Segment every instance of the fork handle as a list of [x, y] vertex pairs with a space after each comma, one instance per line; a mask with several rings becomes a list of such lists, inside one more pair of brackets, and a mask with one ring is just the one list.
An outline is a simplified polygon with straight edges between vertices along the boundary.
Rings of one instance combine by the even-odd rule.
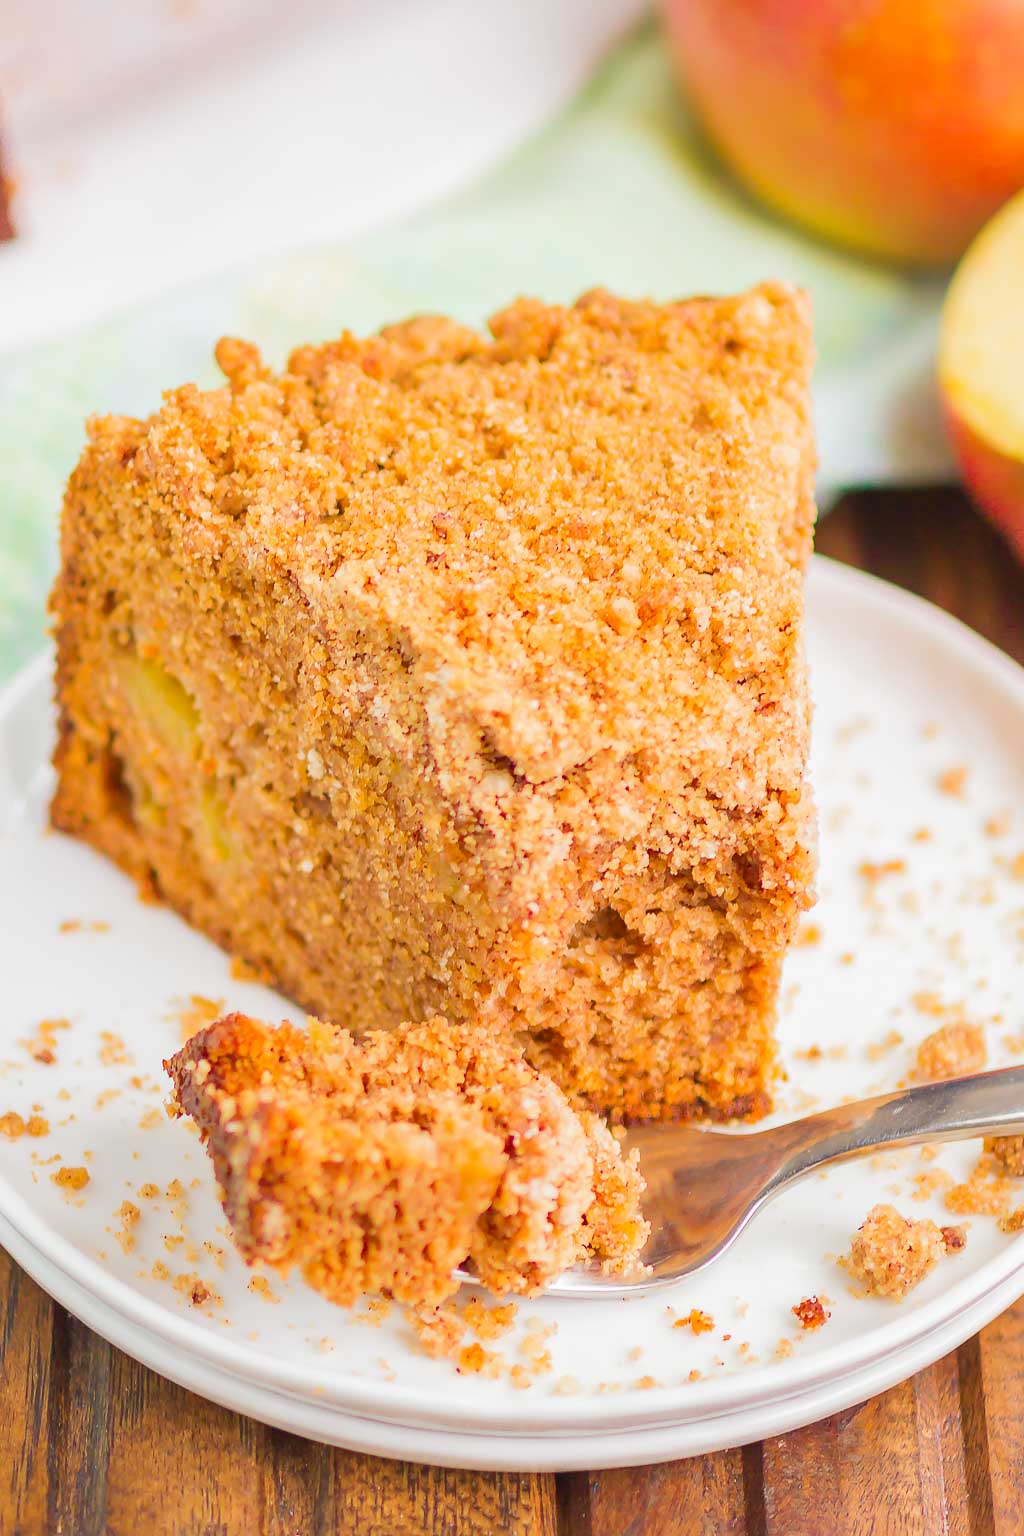
[[1017, 1066], [960, 1078], [940, 1081], [843, 1105], [796, 1121], [767, 1134], [781, 1136], [789, 1129], [793, 1136], [771, 1185], [771, 1193], [813, 1169], [882, 1148], [963, 1139], [997, 1133], [1003, 1135], [1024, 1134], [1024, 1067]]

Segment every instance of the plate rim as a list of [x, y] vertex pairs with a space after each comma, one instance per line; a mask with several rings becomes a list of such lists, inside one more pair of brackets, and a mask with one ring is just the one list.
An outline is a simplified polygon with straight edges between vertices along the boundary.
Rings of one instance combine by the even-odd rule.
[[[1020, 1272], [1020, 1289], [1024, 1293], [1024, 1235], [1008, 1241], [1004, 1249], [912, 1311], [883, 1320], [869, 1332], [813, 1356], [763, 1363], [756, 1372], [732, 1373], [690, 1384], [660, 1386], [638, 1395], [645, 1400], [627, 1407], [623, 1399], [543, 1396], [532, 1406], [518, 1394], [515, 1402], [445, 1402], [428, 1389], [350, 1377], [312, 1364], [300, 1367], [251, 1346], [215, 1336], [119, 1278], [50, 1227], [0, 1173], [0, 1214], [32, 1247], [72, 1281], [135, 1325], [155, 1334], [171, 1348], [196, 1353], [230, 1375], [300, 1399], [314, 1398], [361, 1416], [410, 1425], [458, 1427], [470, 1414], [475, 1422], [508, 1434], [614, 1431], [710, 1419], [751, 1404], [779, 1401], [810, 1388], [825, 1378], [842, 1377], [919, 1340]], [[809, 575], [809, 602], [834, 595], [910, 628], [929, 643], [945, 648], [998, 686], [1024, 722], [1024, 668], [956, 618], [923, 599], [868, 573], [816, 554]], [[0, 693], [0, 733], [12, 711], [30, 701], [49, 669], [46, 652], [29, 663]]]
[[[304, 1437], [355, 1451], [461, 1469], [550, 1473], [647, 1465], [722, 1450], [788, 1432], [870, 1399], [932, 1364], [991, 1321], [1016, 1300], [1021, 1287], [1007, 1280], [921, 1339], [834, 1381], [770, 1403], [755, 1403], [719, 1417], [609, 1431], [523, 1434], [406, 1425], [400, 1422], [363, 1417], [323, 1402], [309, 1402], [227, 1373], [189, 1353], [176, 1356], [144, 1330], [129, 1324], [115, 1311], [54, 1270], [45, 1257], [24, 1244], [16, 1259], [48, 1295], [61, 1290], [60, 1302], [83, 1323], [148, 1368], [226, 1408]], [[0, 1240], [11, 1241], [0, 1216]], [[701, 1432], [701, 1426], [712, 1426], [725, 1433]]]

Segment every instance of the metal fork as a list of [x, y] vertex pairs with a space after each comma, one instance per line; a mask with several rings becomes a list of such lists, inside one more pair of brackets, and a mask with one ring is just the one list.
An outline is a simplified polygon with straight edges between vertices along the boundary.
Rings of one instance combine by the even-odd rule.
[[[642, 1205], [653, 1231], [642, 1257], [647, 1269], [635, 1278], [603, 1275], [597, 1265], [575, 1266], [548, 1286], [546, 1294], [569, 1298], [596, 1297], [607, 1299], [659, 1290], [694, 1274], [725, 1253], [759, 1210], [792, 1184], [821, 1167], [886, 1148], [993, 1135], [1024, 1134], [1024, 1066], [929, 1084], [846, 1104], [755, 1133], [724, 1133], [672, 1125], [636, 1125], [626, 1133], [625, 1148], [639, 1148], [641, 1169], [648, 1184]], [[456, 1274], [467, 1283], [480, 1283], [460, 1268]]]

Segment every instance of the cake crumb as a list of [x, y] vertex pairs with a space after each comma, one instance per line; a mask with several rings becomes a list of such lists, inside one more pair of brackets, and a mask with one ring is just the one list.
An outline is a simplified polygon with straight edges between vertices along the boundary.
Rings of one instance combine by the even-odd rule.
[[940, 1230], [946, 1252], [950, 1253], [962, 1250], [966, 1245], [966, 1228], [962, 1225], [941, 1226]]
[[248, 1283], [248, 1290], [268, 1303], [277, 1304], [280, 1300], [279, 1296], [275, 1293], [265, 1275], [256, 1274], [251, 1277]]
[[515, 1302], [488, 1308], [478, 1297], [471, 1297], [463, 1310], [463, 1318], [467, 1326], [482, 1340], [492, 1341], [507, 1332], [517, 1315], [518, 1308]]
[[410, 1308], [405, 1314], [424, 1353], [433, 1358], [453, 1355], [460, 1344], [466, 1328], [465, 1320], [455, 1309], [443, 1306], [436, 1308]]
[[934, 990], [922, 989], [912, 995], [910, 1001], [915, 1010], [929, 1017], [944, 1018], [949, 1014], [954, 1005], [947, 1004]]
[[128, 1065], [133, 1064], [133, 1058], [121, 1036], [111, 1030], [100, 1031], [101, 1046], [98, 1054], [101, 1064], [105, 1066]]
[[456, 1371], [461, 1374], [481, 1374], [493, 1378], [500, 1374], [502, 1361], [498, 1353], [486, 1350], [479, 1342], [474, 1342], [460, 1349], [456, 1358]]
[[380, 1327], [390, 1314], [393, 1304], [389, 1298], [380, 1296], [366, 1297], [364, 1309], [358, 1313], [354, 1312], [350, 1313], [350, 1318], [354, 1322], [375, 1327]]
[[0, 1116], [0, 1133], [13, 1141], [26, 1134], [29, 1138], [36, 1139], [49, 1135], [50, 1130], [49, 1120], [38, 1114], [33, 1114], [26, 1120], [16, 1112], [12, 1111]]
[[222, 1304], [222, 1298], [215, 1288], [196, 1273], [182, 1273], [173, 1280], [173, 1287], [176, 1292], [185, 1296], [193, 1307], [218, 1306]]
[[942, 1168], [934, 1168], [913, 1175], [912, 1182], [914, 1187], [911, 1193], [913, 1199], [923, 1201], [928, 1199], [938, 1192], [949, 1189], [955, 1182], [953, 1176], [946, 1170]]
[[529, 1363], [532, 1370], [537, 1374], [548, 1374], [552, 1368], [552, 1357], [546, 1347], [547, 1334], [538, 1332], [528, 1333], [519, 1341], [519, 1352]]
[[675, 1320], [672, 1325], [675, 1329], [689, 1327], [696, 1336], [703, 1333], [713, 1331], [715, 1326], [713, 1318], [710, 1314], [694, 1307], [688, 1314]]
[[579, 1394], [582, 1389], [579, 1380], [570, 1373], [559, 1378], [551, 1387], [551, 1394], [557, 1396], [567, 1396]]
[[900, 858], [892, 858], [881, 862], [863, 861], [858, 868], [858, 873], [868, 884], [873, 884], [885, 877], [905, 873], [907, 868], [906, 861]]
[[998, 1216], [1004, 1214], [1011, 1202], [1012, 1179], [999, 1171], [1001, 1166], [991, 1152], [984, 1151], [968, 1180], [952, 1186], [945, 1194], [944, 1203], [948, 1210], [957, 1215], [985, 1215]]
[[865, 1055], [871, 1061], [878, 1060], [903, 1043], [904, 1037], [899, 1031], [892, 1029], [879, 1040], [868, 1044], [865, 1048]]
[[936, 785], [940, 792], [955, 798], [960, 798], [964, 797], [968, 772], [967, 765], [959, 764], [948, 768], [937, 776]]
[[1013, 1135], [1011, 1136], [989, 1137], [984, 1138], [984, 1151], [992, 1156], [1002, 1169], [1013, 1176], [1024, 1177], [1024, 1135]]
[[34, 1034], [18, 1042], [25, 1049], [33, 1060], [40, 1064], [53, 1065], [57, 1063], [56, 1040], [57, 1033], [71, 1029], [70, 1020], [65, 1017], [42, 1019], [35, 1027]]
[[1001, 1232], [1011, 1234], [1024, 1230], [1024, 1207], [1018, 1207], [1012, 1211], [1006, 1213], [998, 1220], [998, 1227]]
[[121, 1225], [114, 1235], [124, 1253], [129, 1253], [134, 1250], [135, 1240], [133, 1229], [138, 1223], [141, 1217], [141, 1212], [138, 1207], [126, 1199], [114, 1214]]
[[794, 942], [797, 947], [813, 947], [821, 944], [824, 936], [820, 925], [814, 922], [807, 922], [800, 929]]
[[90, 1181], [90, 1176], [86, 1168], [79, 1166], [68, 1166], [64, 1165], [50, 1175], [52, 1182], [66, 1191], [73, 1192], [81, 1191]]
[[812, 1296], [803, 1299], [790, 1309], [799, 1322], [802, 1329], [810, 1331], [822, 1327], [831, 1318], [831, 1313], [827, 1311], [818, 1296]]
[[794, 1352], [794, 1346], [792, 1340], [787, 1337], [783, 1337], [778, 1340], [775, 1350], [775, 1358], [781, 1360], [786, 1359], [792, 1356]]
[[878, 1204], [873, 1207], [854, 1236], [850, 1253], [838, 1261], [852, 1277], [864, 1286], [864, 1294], [898, 1301], [923, 1280], [947, 1250], [941, 1229], [930, 1218], [911, 1222], [890, 1205]]
[[942, 1025], [920, 1042], [916, 1053], [914, 1075], [919, 1081], [933, 1081], [965, 1075], [983, 1070], [987, 1062], [987, 1050], [984, 1031], [980, 1025], [962, 1019]]

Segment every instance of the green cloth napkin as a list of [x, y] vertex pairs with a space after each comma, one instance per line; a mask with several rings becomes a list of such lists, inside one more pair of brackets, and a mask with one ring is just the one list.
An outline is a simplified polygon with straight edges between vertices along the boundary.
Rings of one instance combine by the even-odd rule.
[[566, 301], [594, 285], [660, 297], [738, 289], [771, 275], [806, 284], [814, 294], [820, 359], [816, 399], [826, 492], [855, 481], [935, 476], [944, 463], [930, 396], [930, 358], [941, 283], [873, 265], [804, 237], [750, 202], [715, 162], [684, 111], [659, 34], [648, 25], [621, 47], [560, 119], [483, 180], [445, 204], [337, 248], [302, 251], [208, 278], [73, 336], [0, 360], [0, 681], [43, 643], [45, 594], [55, 565], [56, 527], [63, 483], [81, 449], [84, 417], [91, 412], [149, 413], [158, 403], [161, 389], [191, 379], [214, 384], [211, 345], [224, 332], [255, 339], [275, 362], [299, 341], [324, 339], [349, 326], [358, 332], [420, 310], [442, 311], [476, 325], [520, 292]]

